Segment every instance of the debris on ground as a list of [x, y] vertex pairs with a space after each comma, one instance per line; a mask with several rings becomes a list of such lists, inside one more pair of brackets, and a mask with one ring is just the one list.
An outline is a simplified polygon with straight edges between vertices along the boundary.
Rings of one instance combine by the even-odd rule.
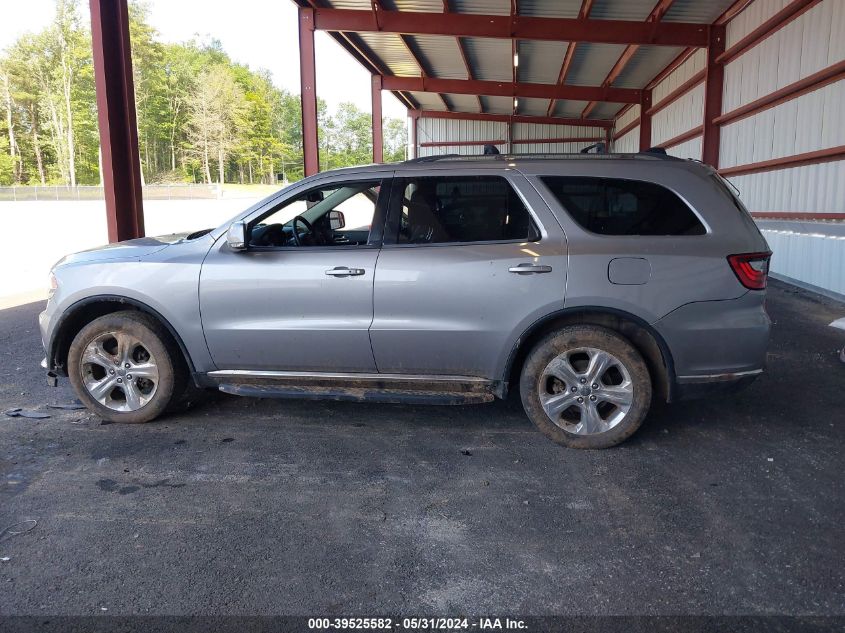
[[0, 531], [0, 542], [4, 542], [13, 536], [20, 535], [30, 531], [37, 526], [37, 520], [25, 520], [7, 527]]
[[3, 413], [9, 417], [20, 417], [36, 419], [51, 418], [50, 414], [43, 412], [33, 410], [17, 408], [13, 408], [5, 411]]
[[48, 408], [64, 410], [81, 410], [86, 408], [85, 406], [77, 401], [72, 403], [64, 404], [48, 404], [47, 406]]

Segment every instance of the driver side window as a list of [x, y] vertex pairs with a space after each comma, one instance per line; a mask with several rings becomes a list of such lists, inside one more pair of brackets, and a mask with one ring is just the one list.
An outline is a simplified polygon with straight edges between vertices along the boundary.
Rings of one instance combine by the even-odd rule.
[[345, 246], [365, 246], [369, 243], [371, 230], [376, 216], [377, 203], [381, 188], [381, 180], [371, 181], [356, 181], [326, 184], [303, 192], [262, 216], [250, 224], [250, 246], [260, 248], [274, 247]]

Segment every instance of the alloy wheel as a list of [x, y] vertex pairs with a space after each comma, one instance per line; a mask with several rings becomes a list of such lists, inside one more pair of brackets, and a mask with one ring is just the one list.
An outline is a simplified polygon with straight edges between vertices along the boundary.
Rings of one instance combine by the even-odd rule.
[[539, 399], [544, 410], [553, 423], [567, 432], [578, 435], [592, 435], [606, 432], [618, 425], [625, 417], [633, 405], [634, 395], [633, 381], [627, 368], [616, 356], [600, 349], [585, 347], [564, 352], [550, 361], [541, 375], [539, 382]]
[[103, 333], [88, 343], [80, 360], [80, 366], [84, 387], [93, 398], [109, 409], [122, 412], [135, 411], [146, 405], [155, 395], [159, 381], [159, 373], [156, 361], [144, 343], [135, 337], [119, 331]]

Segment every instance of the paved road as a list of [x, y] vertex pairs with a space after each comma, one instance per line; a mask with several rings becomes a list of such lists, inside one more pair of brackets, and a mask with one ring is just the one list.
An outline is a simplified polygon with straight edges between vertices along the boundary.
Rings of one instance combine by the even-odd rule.
[[[452, 408], [262, 401], [216, 396], [184, 414], [143, 426], [105, 425], [86, 412], [54, 412], [49, 420], [0, 419], [0, 528], [29, 518], [38, 524], [27, 534], [0, 537], [0, 610], [3, 614], [180, 614], [215, 613], [335, 615], [385, 613], [442, 615], [459, 613], [590, 614], [845, 614], [843, 448], [845, 366], [837, 360], [844, 334], [825, 325], [845, 313], [845, 307], [776, 284], [768, 302], [775, 322], [769, 373], [741, 395], [662, 407], [626, 445], [609, 451], [587, 452], [561, 449], [535, 432], [515, 402]], [[33, 366], [41, 358], [34, 322], [38, 304], [0, 311], [0, 408], [71, 401], [69, 388], [47, 389]]]

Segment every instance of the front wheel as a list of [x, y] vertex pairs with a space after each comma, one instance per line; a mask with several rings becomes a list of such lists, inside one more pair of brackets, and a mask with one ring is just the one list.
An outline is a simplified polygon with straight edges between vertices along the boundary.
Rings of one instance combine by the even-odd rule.
[[68, 377], [82, 403], [101, 417], [115, 422], [138, 423], [151, 421], [164, 412], [176, 395], [180, 394], [185, 383], [175, 353], [168, 344], [168, 338], [160, 324], [147, 315], [136, 311], [123, 311], [105, 315], [94, 320], [83, 328], [74, 339], [68, 352]]
[[641, 355], [627, 340], [612, 330], [598, 326], [579, 325], [565, 327], [546, 336], [529, 353], [522, 370], [520, 382], [521, 397], [526, 413], [539, 430], [552, 440], [567, 447], [589, 449], [607, 448], [619, 444], [635, 432], [648, 412], [651, 400], [652, 386], [648, 369]]

